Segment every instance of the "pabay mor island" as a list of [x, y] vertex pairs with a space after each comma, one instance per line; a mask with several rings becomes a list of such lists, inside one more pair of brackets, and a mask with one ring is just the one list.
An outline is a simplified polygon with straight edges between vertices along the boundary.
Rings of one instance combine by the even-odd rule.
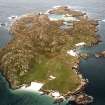
[[[93, 97], [88, 95], [85, 93], [85, 89], [88, 84], [88, 79], [84, 77], [81, 73], [79, 69], [80, 59], [88, 59], [86, 58], [90, 56], [86, 53], [82, 53], [79, 49], [82, 47], [89, 47], [93, 46], [97, 44], [102, 40], [100, 38], [97, 34], [96, 36], [98, 21], [94, 20], [91, 20], [87, 15], [87, 14], [73, 9], [68, 6], [57, 6], [51, 9], [50, 9], [44, 13], [34, 13], [34, 12], [23, 15], [18, 17], [14, 16], [10, 17], [11, 21], [9, 25], [9, 32], [11, 33], [12, 37], [12, 38], [9, 42], [5, 47], [0, 49], [0, 66], [2, 74], [5, 76], [9, 83], [11, 88], [13, 89], [17, 89], [33, 91], [39, 92], [41, 94], [46, 94], [50, 96], [54, 97], [55, 101], [54, 103], [59, 103], [64, 101], [65, 100], [72, 101], [78, 104], [86, 105], [87, 104], [93, 102]], [[99, 54], [96, 55], [99, 56]]]

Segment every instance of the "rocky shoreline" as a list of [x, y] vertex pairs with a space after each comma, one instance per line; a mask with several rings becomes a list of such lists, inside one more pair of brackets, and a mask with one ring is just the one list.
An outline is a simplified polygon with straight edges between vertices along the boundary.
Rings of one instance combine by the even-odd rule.
[[89, 80], [88, 82], [88, 79], [84, 78], [82, 74], [80, 72], [79, 67], [79, 63], [76, 63], [73, 67], [73, 71], [74, 69], [77, 75], [78, 75], [81, 80], [81, 84], [79, 85], [77, 89], [76, 88], [73, 92], [69, 92], [66, 94], [60, 95], [60, 92], [59, 95], [57, 97], [52, 95], [52, 93], [55, 91], [51, 90], [52, 91], [48, 90], [44, 90], [42, 89], [39, 91], [43, 93], [41, 94], [44, 95], [46, 94], [52, 97], [54, 97], [55, 100], [54, 103], [60, 103], [66, 100], [68, 100], [68, 103], [74, 102], [79, 105], [86, 105], [93, 102], [93, 97], [88, 95], [84, 92], [85, 89], [88, 84]]

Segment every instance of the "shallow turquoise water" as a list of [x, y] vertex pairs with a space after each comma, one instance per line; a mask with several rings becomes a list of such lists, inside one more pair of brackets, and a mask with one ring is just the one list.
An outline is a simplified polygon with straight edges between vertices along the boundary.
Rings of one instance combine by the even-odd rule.
[[62, 15], [53, 14], [49, 15], [49, 18], [60, 20], [62, 19], [63, 15]]

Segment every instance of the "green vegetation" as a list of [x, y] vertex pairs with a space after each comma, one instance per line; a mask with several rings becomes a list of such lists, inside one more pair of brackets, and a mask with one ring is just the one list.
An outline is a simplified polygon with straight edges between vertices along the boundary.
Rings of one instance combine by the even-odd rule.
[[[57, 90], [62, 93], [66, 93], [65, 94], [70, 91], [73, 91], [80, 83], [80, 78], [74, 73], [76, 72], [72, 70], [73, 63], [74, 65], [76, 60], [77, 62], [77, 59], [73, 57], [71, 57], [67, 55], [61, 55], [63, 56], [59, 55], [61, 56], [50, 59], [46, 59], [46, 58], [42, 56], [40, 60], [42, 61], [38, 64], [36, 63], [30, 72], [24, 75], [25, 76], [21, 78], [21, 82], [25, 83], [25, 82], [27, 83], [30, 79], [30, 81], [34, 81], [36, 80], [37, 82], [41, 82], [45, 84], [43, 87], [43, 89], [48, 90]], [[52, 75], [57, 78], [50, 80], [49, 81], [49, 76]]]

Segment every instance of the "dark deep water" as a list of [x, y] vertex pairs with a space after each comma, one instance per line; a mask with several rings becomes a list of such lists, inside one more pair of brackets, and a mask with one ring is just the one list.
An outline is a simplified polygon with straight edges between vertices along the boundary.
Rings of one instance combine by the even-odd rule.
[[[8, 21], [8, 17], [12, 15], [20, 15], [29, 12], [36, 11], [36, 12], [40, 11], [44, 11], [56, 5], [69, 5], [74, 8], [77, 9], [87, 12], [88, 14], [91, 18], [100, 19], [102, 20], [105, 19], [105, 0], [0, 0], [0, 22], [6, 22]], [[88, 94], [89, 94], [95, 97], [94, 103], [90, 104], [93, 105], [105, 105], [105, 58], [98, 58], [92, 57], [87, 60], [81, 60], [81, 64], [80, 67], [81, 71], [89, 80], [90, 81], [88, 86], [86, 90]], [[46, 96], [40, 96], [39, 94], [35, 93], [31, 93], [19, 91], [14, 91], [10, 90], [7, 82], [3, 77], [0, 73], [0, 105], [53, 105], [53, 99]], [[103, 22], [101, 21], [99, 27], [98, 25], [99, 31], [97, 34], [100, 34], [102, 38], [103, 42], [96, 46], [97, 47], [89, 48], [85, 48], [81, 50], [87, 52], [88, 52], [93, 54], [98, 51], [102, 51], [105, 50], [105, 22]], [[0, 26], [0, 47], [4, 47], [10, 39], [11, 37], [9, 34], [9, 33], [5, 27], [1, 28]], [[63, 105], [67, 105], [64, 103], [60, 104]]]

